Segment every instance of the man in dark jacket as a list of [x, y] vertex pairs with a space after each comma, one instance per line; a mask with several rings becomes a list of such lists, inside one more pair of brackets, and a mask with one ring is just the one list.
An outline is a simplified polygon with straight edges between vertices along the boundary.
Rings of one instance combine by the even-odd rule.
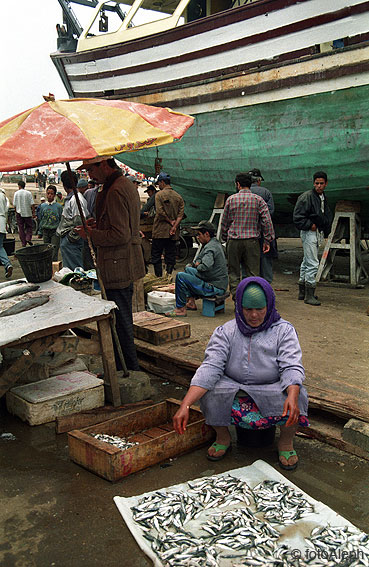
[[319, 265], [318, 254], [319, 245], [323, 238], [328, 236], [331, 228], [332, 220], [332, 215], [328, 205], [324, 191], [327, 185], [327, 174], [323, 171], [319, 171], [314, 174], [313, 178], [314, 188], [300, 195], [295, 206], [293, 216], [293, 221], [295, 225], [300, 231], [304, 254], [300, 269], [299, 291], [298, 299], [304, 299], [305, 303], [312, 305], [321, 305], [315, 296], [316, 279], [315, 280]]
[[197, 226], [192, 228], [197, 231], [197, 236], [202, 248], [192, 265], [187, 265], [184, 272], [179, 272], [176, 277], [175, 293], [176, 297], [176, 307], [174, 314], [178, 316], [186, 316], [186, 310], [196, 310], [195, 298], [222, 295], [226, 292], [228, 285], [228, 278], [227, 265], [224, 252], [221, 244], [215, 237], [216, 228], [210, 221], [202, 220]]
[[[127, 368], [131, 370], [140, 370], [134, 343], [132, 313], [133, 282], [145, 276], [145, 270], [141, 247], [139, 228], [140, 206], [139, 194], [133, 183], [124, 176], [113, 158], [99, 157], [90, 160], [85, 160], [79, 169], [85, 169], [96, 183], [103, 184], [102, 189], [98, 192], [96, 202], [96, 222], [93, 218], [88, 223], [88, 227], [93, 244], [97, 247], [97, 263], [106, 291], [107, 299], [115, 302], [118, 308], [116, 312], [116, 327]], [[116, 355], [117, 369], [121, 369], [120, 362]], [[83, 237], [85, 232], [80, 228], [80, 232]]]

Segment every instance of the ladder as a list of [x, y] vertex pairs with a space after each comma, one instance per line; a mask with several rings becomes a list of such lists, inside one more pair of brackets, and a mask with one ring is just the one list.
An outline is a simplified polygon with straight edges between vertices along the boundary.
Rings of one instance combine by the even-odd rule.
[[[220, 242], [221, 228], [221, 224], [224, 211], [224, 207], [225, 201], [228, 195], [220, 193], [218, 193], [214, 203], [214, 207], [210, 216], [209, 221], [213, 223], [217, 228], [216, 237]], [[193, 261], [195, 261], [198, 255], [202, 248], [202, 243], [197, 250]], [[217, 215], [219, 215], [218, 219], [215, 223], [214, 220]]]
[[[350, 285], [355, 286], [368, 280], [368, 274], [363, 264], [361, 253], [361, 223], [359, 213], [361, 204], [348, 201], [339, 201], [337, 204], [331, 231], [328, 237], [319, 266], [316, 278], [317, 282], [328, 279], [338, 250], [348, 250], [350, 257], [350, 274], [348, 278]], [[337, 276], [337, 279], [348, 279], [343, 276]], [[347, 242], [345, 235], [347, 235], [347, 228], [349, 237]], [[341, 242], [345, 239], [344, 243]]]

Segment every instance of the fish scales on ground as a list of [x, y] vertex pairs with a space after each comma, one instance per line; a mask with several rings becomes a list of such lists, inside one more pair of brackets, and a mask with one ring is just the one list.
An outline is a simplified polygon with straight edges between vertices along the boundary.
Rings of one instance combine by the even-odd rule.
[[46, 292], [38, 292], [32, 291], [22, 295], [10, 297], [9, 299], [4, 299], [0, 300], [0, 317], [5, 317], [15, 315], [35, 308], [43, 305], [48, 302], [50, 297], [50, 293]]
[[0, 300], [10, 298], [15, 296], [22, 295], [26, 293], [38, 290], [40, 286], [36, 284], [22, 282], [7, 287], [4, 289], [0, 290]]
[[256, 486], [253, 490], [256, 506], [258, 512], [263, 512], [265, 519], [273, 523], [288, 524], [292, 524], [297, 520], [306, 516], [314, 512], [314, 506], [306, 500], [301, 492], [296, 490], [287, 484], [275, 481], [264, 481]]
[[98, 440], [112, 445], [122, 450], [126, 450], [130, 448], [139, 444], [138, 442], [132, 442], [124, 438], [117, 436], [110, 435], [106, 434], [97, 433], [97, 434], [92, 433], [91, 436]]

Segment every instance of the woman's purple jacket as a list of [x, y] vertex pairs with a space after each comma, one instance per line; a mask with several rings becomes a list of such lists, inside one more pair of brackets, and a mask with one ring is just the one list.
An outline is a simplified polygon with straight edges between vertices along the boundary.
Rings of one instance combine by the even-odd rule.
[[209, 391], [200, 400], [201, 409], [209, 425], [217, 426], [230, 425], [232, 404], [235, 396], [239, 390], [246, 392], [253, 398], [261, 413], [265, 417], [282, 415], [287, 393], [286, 388], [290, 385], [300, 385], [299, 406], [301, 415], [307, 415], [308, 405], [308, 398], [306, 390], [302, 385], [305, 377], [301, 349], [296, 332], [292, 324], [282, 319], [273, 322], [268, 329], [246, 336], [240, 331], [234, 319], [216, 328], [207, 346], [204, 361], [196, 372], [191, 382], [191, 386], [199, 386]]

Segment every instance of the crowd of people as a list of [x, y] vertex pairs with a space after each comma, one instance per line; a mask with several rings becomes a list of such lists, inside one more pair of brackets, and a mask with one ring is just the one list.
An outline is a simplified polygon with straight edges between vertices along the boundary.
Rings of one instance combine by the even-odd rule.
[[[298, 426], [307, 426], [307, 394], [302, 385], [304, 378], [300, 346], [294, 326], [281, 318], [275, 307], [275, 298], [271, 283], [273, 279], [273, 259], [278, 254], [272, 218], [274, 210], [272, 193], [261, 184], [264, 180], [259, 168], [246, 172], [235, 175], [235, 192], [226, 200], [217, 239], [217, 228], [206, 219], [193, 226], [200, 248], [192, 263], [176, 274], [175, 285], [176, 308], [169, 316], [182, 317], [187, 315], [187, 310], [196, 310], [196, 299], [226, 295], [228, 288], [234, 302], [235, 318], [215, 330], [206, 349], [204, 361], [193, 378], [189, 389], [173, 421], [178, 434], [184, 434], [188, 420], [190, 405], [199, 401], [207, 423], [215, 429], [216, 440], [207, 451], [209, 460], [219, 460], [226, 455], [230, 447], [229, 424], [252, 429], [263, 429], [276, 425], [280, 426], [279, 461], [281, 467], [288, 470], [296, 468], [298, 459], [292, 443]], [[88, 240], [97, 254], [97, 264], [108, 298], [117, 304], [116, 327], [126, 365], [129, 370], [139, 370], [133, 335], [132, 306], [133, 282], [143, 277], [146, 269], [141, 243], [140, 220], [152, 222], [151, 260], [156, 277], [162, 277], [163, 256], [167, 274], [173, 274], [176, 261], [176, 242], [179, 238], [180, 223], [184, 217], [184, 200], [172, 187], [169, 173], [161, 171], [154, 183], [146, 187], [147, 201], [141, 208], [138, 190], [140, 179], [125, 175], [112, 157], [98, 157], [84, 161], [77, 172], [63, 171], [60, 177], [66, 196], [62, 195], [52, 183], [46, 188], [46, 197], [36, 211], [32, 196], [21, 180], [13, 201], [22, 246], [32, 245], [32, 218], [37, 214], [39, 221], [38, 236], [54, 246], [53, 261], [58, 258], [59, 246], [64, 268], [93, 267]], [[310, 305], [321, 305], [315, 294], [315, 279], [318, 268], [318, 246], [331, 229], [332, 217], [324, 191], [328, 182], [326, 173], [318, 170], [313, 177], [313, 188], [302, 194], [297, 200], [293, 215], [294, 223], [300, 231], [304, 254], [300, 270], [298, 298]], [[12, 267], [2, 245], [5, 228], [4, 221], [8, 204], [4, 192], [0, 190], [0, 261], [4, 265], [7, 278], [11, 277]], [[79, 171], [85, 171], [90, 179], [81, 176]], [[116, 352], [117, 369], [122, 367]], [[87, 221], [83, 225], [80, 210]], [[225, 253], [222, 241], [227, 244]]]

